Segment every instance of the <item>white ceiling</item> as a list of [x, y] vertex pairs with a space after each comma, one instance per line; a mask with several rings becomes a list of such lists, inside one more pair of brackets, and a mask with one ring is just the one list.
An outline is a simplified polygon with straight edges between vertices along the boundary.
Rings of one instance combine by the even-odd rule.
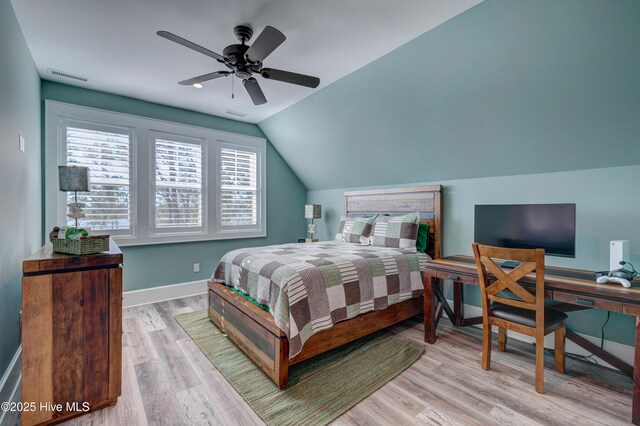
[[[483, 0], [195, 0], [187, 1], [165, 0], [12, 0], [13, 6], [37, 67], [42, 78], [234, 119], [257, 123], [304, 98], [473, 6]], [[318, 76], [322, 80], [318, 89], [311, 89], [257, 77], [268, 100], [266, 105], [253, 106], [240, 81], [235, 77], [235, 99], [231, 99], [231, 77], [209, 81], [202, 90], [178, 85], [178, 81], [225, 68], [214, 60], [157, 36], [156, 31], [167, 30], [221, 54], [224, 47], [237, 42], [233, 34], [233, 27], [239, 24], [250, 24], [254, 31], [253, 41], [266, 25], [274, 26], [285, 34], [287, 40], [265, 60], [265, 66]], [[86, 84], [49, 75], [48, 67], [90, 78]], [[247, 113], [245, 118], [228, 115], [227, 110]]]

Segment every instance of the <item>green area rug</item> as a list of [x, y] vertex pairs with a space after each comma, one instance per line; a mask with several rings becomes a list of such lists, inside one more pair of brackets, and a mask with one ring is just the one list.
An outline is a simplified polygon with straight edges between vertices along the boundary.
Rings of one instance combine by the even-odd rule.
[[413, 364], [424, 352], [424, 346], [399, 339], [385, 332], [379, 332], [290, 367], [288, 387], [282, 391], [229, 339], [208, 319], [207, 310], [195, 312], [177, 315], [176, 319], [212, 363], [264, 421], [269, 425], [324, 425], [335, 419]]

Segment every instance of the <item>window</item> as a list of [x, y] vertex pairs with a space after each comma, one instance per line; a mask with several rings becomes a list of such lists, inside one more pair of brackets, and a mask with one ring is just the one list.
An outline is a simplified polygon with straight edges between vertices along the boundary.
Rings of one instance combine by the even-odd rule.
[[[79, 225], [93, 230], [108, 231], [113, 234], [128, 235], [132, 234], [131, 219], [132, 194], [131, 189], [131, 143], [128, 129], [77, 121], [67, 121], [63, 124], [66, 135], [66, 165], [88, 167], [90, 171], [90, 193], [78, 193], [78, 202], [85, 204], [85, 219], [79, 219]], [[75, 193], [69, 191], [62, 209], [64, 210], [67, 203], [75, 202]], [[68, 218], [67, 225], [74, 225], [74, 220]]]
[[45, 125], [45, 218], [47, 235], [53, 226], [71, 222], [66, 217], [66, 203], [73, 201], [74, 194], [58, 191], [57, 165], [74, 165], [90, 167], [91, 189], [90, 193], [78, 193], [78, 201], [85, 204], [85, 218], [78, 221], [81, 226], [90, 227], [93, 232], [109, 233], [122, 245], [133, 245], [266, 236], [266, 218], [265, 179], [266, 143], [264, 139], [54, 102], [46, 100]]
[[155, 195], [154, 214], [153, 220], [154, 226], [154, 233], [173, 232], [204, 232], [204, 210], [205, 200], [203, 164], [204, 157], [202, 141], [195, 139], [174, 135], [152, 132], [153, 154], [155, 168], [154, 191]]
[[219, 218], [220, 228], [237, 229], [241, 227], [255, 227], [258, 222], [258, 191], [257, 182], [258, 178], [257, 161], [257, 153], [253, 150], [245, 148], [228, 146], [222, 146], [220, 152], [220, 176], [219, 180], [220, 186]]

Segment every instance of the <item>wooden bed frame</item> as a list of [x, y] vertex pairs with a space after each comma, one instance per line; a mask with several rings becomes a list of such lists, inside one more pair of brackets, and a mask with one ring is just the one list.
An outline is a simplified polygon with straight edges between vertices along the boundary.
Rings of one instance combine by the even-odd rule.
[[[271, 315], [236, 294], [223, 284], [209, 281], [209, 318], [281, 388], [285, 388], [288, 380], [288, 370], [290, 366], [422, 313], [424, 297], [415, 298], [392, 305], [383, 310], [369, 312], [336, 324], [330, 329], [316, 333], [305, 343], [301, 352], [292, 359], [289, 359], [289, 342], [284, 332], [278, 328]], [[346, 215], [351, 217], [380, 213], [387, 213], [397, 215], [420, 211], [422, 223], [430, 223], [429, 245], [426, 252], [434, 259], [441, 258], [441, 233], [442, 185], [373, 190], [345, 192], [344, 206]]]

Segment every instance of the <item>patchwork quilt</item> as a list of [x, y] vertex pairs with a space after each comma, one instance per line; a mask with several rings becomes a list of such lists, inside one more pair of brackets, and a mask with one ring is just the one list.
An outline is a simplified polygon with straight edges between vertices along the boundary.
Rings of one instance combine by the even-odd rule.
[[313, 334], [332, 327], [336, 323], [370, 311], [383, 309], [391, 305], [423, 294], [423, 287], [420, 273], [429, 259], [428, 255], [408, 249], [370, 246], [332, 241], [328, 242], [289, 244], [233, 250], [222, 258], [211, 279], [235, 288], [268, 306], [276, 324], [288, 336], [290, 358], [294, 357], [301, 351], [304, 344]]

